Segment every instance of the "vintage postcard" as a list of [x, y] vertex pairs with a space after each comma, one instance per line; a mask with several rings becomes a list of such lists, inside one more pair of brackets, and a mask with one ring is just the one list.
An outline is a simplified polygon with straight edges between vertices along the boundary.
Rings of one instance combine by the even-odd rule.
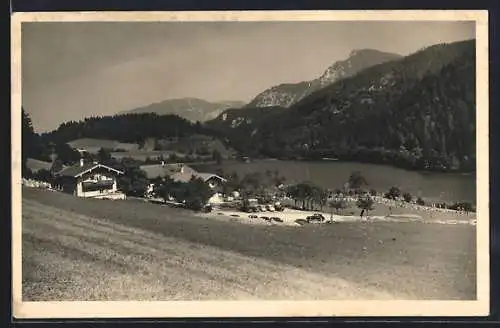
[[17, 13], [12, 15], [12, 99], [13, 309], [15, 318], [211, 317], [412, 316], [477, 316], [489, 313], [488, 19], [487, 11], [284, 11]]

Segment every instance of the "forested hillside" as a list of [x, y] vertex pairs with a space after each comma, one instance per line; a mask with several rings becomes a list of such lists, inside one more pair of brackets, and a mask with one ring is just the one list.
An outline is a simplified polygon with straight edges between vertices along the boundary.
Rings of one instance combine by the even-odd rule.
[[[285, 111], [261, 121], [258, 125], [252, 124], [252, 133], [248, 134], [248, 127], [243, 123], [233, 128], [231, 135], [240, 135], [232, 145], [246, 154], [279, 157], [303, 157], [307, 158], [336, 157], [340, 159], [377, 163], [387, 163], [414, 169], [471, 171], [475, 169], [475, 40], [433, 46], [399, 60], [385, 63], [369, 68], [352, 77], [341, 80], [312, 94]], [[242, 144], [238, 142], [244, 135], [247, 141]]]
[[[196, 146], [211, 146], [219, 151], [228, 152], [228, 150], [221, 145], [216, 133], [207, 129], [199, 123], [192, 123], [175, 115], [137, 114], [132, 114], [86, 118], [80, 121], [72, 121], [61, 124], [56, 130], [39, 135], [34, 132], [33, 125], [28, 114], [23, 109], [23, 145], [22, 149], [23, 165], [25, 165], [27, 158], [49, 161], [53, 161], [52, 154], [56, 154], [58, 160], [63, 164], [72, 164], [80, 158], [79, 153], [71, 147], [76, 141], [83, 142], [87, 140], [97, 143], [106, 150], [109, 144], [127, 145], [122, 143], [138, 144], [140, 148], [148, 141], [175, 140], [180, 143], [192, 140], [195, 136], [206, 137], [197, 144], [190, 143], [191, 149], [196, 149]], [[207, 145], [207, 139], [212, 143]]]
[[77, 139], [88, 138], [116, 140], [122, 142], [141, 142], [149, 138], [176, 137], [181, 137], [201, 132], [204, 128], [199, 124], [194, 124], [182, 118], [175, 115], [159, 115], [151, 113], [145, 113], [141, 114], [129, 114], [86, 118], [80, 121], [72, 121], [61, 124], [56, 130], [42, 135], [43, 140], [49, 140], [53, 142], [69, 142]]

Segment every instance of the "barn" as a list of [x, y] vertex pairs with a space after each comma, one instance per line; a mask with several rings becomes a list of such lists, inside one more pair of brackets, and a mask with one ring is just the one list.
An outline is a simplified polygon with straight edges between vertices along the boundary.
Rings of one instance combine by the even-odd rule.
[[79, 163], [65, 168], [55, 174], [55, 188], [67, 193], [73, 194], [78, 197], [109, 199], [124, 199], [125, 195], [118, 190], [117, 185], [117, 180], [118, 176], [123, 175], [122, 171], [110, 167], [96, 162], [86, 163], [81, 159]]

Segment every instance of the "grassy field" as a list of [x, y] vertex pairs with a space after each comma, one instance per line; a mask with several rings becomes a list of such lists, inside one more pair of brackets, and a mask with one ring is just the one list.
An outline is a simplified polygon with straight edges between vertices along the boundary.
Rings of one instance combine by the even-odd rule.
[[114, 149], [122, 149], [128, 151], [134, 151], [140, 148], [138, 144], [134, 143], [122, 143], [118, 141], [114, 140], [103, 139], [85, 138], [77, 139], [67, 143], [73, 148], [82, 148], [92, 153], [97, 153], [101, 148]]
[[66, 194], [23, 188], [23, 301], [75, 300], [158, 300], [325, 299], [476, 299], [475, 227], [467, 225], [451, 225], [408, 223], [345, 223], [297, 227], [254, 225], [247, 225], [198, 217], [189, 212], [131, 200], [114, 201], [79, 199]]

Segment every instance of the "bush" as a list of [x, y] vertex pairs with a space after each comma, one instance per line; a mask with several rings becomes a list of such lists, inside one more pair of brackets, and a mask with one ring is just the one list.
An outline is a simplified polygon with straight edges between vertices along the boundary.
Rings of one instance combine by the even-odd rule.
[[389, 199], [393, 199], [394, 200], [400, 197], [401, 196], [401, 192], [399, 188], [397, 187], [391, 187], [387, 193], [385, 194], [385, 198]]
[[405, 202], [411, 202], [413, 198], [412, 199], [412, 195], [409, 193], [407, 192], [403, 194], [403, 198]]
[[33, 172], [31, 177], [35, 180], [49, 183], [53, 183], [53, 177], [50, 171], [45, 169], [41, 169], [35, 173], [34, 174]]
[[376, 196], [377, 194], [376, 190], [374, 189], [370, 189], [369, 193], [370, 193], [371, 196]]
[[345, 209], [347, 207], [347, 203], [344, 200], [340, 199], [335, 199], [329, 204], [330, 206], [331, 207], [335, 209], [337, 214], [338, 214], [341, 209]]
[[473, 206], [471, 203], [467, 202], [458, 202], [448, 206], [449, 209], [456, 210], [462, 210], [468, 212], [473, 212], [474, 210]]
[[367, 211], [367, 212], [373, 209], [374, 202], [370, 197], [366, 197], [364, 198], [360, 198], [357, 202], [357, 206], [361, 209]]
[[416, 201], [417, 204], [422, 206], [425, 205], [425, 201], [420, 197], [418, 197]]
[[194, 198], [192, 199], [188, 199], [185, 204], [186, 208], [196, 211], [199, 211], [203, 209], [205, 204], [201, 198]]

